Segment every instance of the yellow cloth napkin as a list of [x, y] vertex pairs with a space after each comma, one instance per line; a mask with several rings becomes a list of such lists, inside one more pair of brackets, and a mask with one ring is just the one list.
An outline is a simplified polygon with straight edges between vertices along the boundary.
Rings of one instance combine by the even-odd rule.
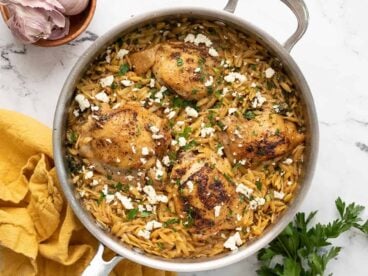
[[[36, 275], [80, 275], [94, 255], [96, 251], [98, 243], [81, 224], [66, 203], [57, 180], [52, 158], [51, 130], [33, 119], [12, 111], [0, 110], [0, 275], [17, 275], [21, 276]], [[141, 276], [164, 276], [175, 275], [175, 273], [160, 271], [142, 266], [124, 259], [117, 266], [110, 275]]]

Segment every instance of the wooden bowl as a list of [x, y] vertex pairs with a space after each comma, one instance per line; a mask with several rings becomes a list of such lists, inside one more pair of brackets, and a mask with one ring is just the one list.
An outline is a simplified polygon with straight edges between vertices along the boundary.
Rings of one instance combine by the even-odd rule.
[[[70, 28], [69, 32], [65, 37], [55, 40], [51, 40], [41, 39], [34, 43], [34, 45], [45, 47], [53, 47], [65, 44], [75, 39], [87, 28], [91, 21], [95, 12], [96, 6], [96, 0], [89, 0], [89, 3], [85, 10], [82, 13], [69, 17], [70, 21]], [[0, 10], [3, 18], [6, 23], [9, 18], [9, 14], [8, 9], [4, 6], [0, 5]]]

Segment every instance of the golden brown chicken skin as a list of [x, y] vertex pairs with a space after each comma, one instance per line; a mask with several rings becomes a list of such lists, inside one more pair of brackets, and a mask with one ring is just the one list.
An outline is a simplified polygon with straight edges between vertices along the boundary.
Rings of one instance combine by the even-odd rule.
[[246, 204], [239, 200], [239, 195], [237, 194], [235, 185], [227, 180], [223, 173], [216, 169], [214, 164], [204, 160], [200, 161], [184, 156], [181, 161], [183, 162], [173, 167], [171, 179], [177, 182], [176, 190], [174, 194], [174, 202], [176, 211], [180, 217], [184, 219], [187, 226], [197, 239], [205, 239], [212, 235], [217, 233], [222, 230], [235, 229], [238, 223], [237, 215], [240, 215]]
[[268, 160], [288, 153], [298, 145], [304, 141], [304, 134], [298, 132], [294, 123], [285, 119], [280, 115], [272, 113], [266, 110], [260, 115], [251, 120], [232, 116], [227, 117], [224, 122], [227, 127], [225, 131], [219, 134], [220, 140], [224, 148], [227, 157], [233, 161], [245, 160], [247, 168], [256, 166], [262, 161]]
[[219, 65], [218, 59], [213, 57], [208, 54], [208, 49], [204, 46], [197, 46], [189, 43], [179, 42], [169, 42], [160, 44], [157, 46], [140, 52], [134, 53], [129, 57], [134, 69], [137, 74], [143, 74], [151, 68], [154, 75], [162, 84], [173, 90], [178, 94], [187, 99], [198, 100], [208, 95], [208, 87], [216, 84], [214, 68]]
[[171, 141], [171, 137], [166, 120], [161, 118], [135, 103], [127, 103], [119, 109], [111, 109], [107, 107], [102, 108], [97, 114], [98, 120], [90, 116], [88, 120], [82, 127], [81, 137], [79, 140], [79, 152], [81, 156], [86, 158], [96, 165], [96, 169], [105, 171], [113, 168], [122, 170], [126, 170], [144, 168], [144, 164], [151, 158], [162, 157]]

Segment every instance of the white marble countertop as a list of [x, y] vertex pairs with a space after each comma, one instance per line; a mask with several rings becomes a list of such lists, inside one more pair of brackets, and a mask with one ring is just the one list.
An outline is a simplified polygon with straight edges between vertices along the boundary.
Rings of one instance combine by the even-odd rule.
[[[320, 125], [320, 149], [318, 162], [312, 188], [302, 207], [302, 211], [320, 210], [318, 216], [324, 222], [336, 217], [334, 201], [339, 195], [348, 202], [353, 201], [368, 206], [368, 87], [367, 83], [368, 65], [368, 18], [366, 14], [368, 7], [368, 1], [340, 0], [309, 0], [307, 5], [310, 11], [310, 27], [306, 34], [293, 51], [292, 55], [300, 67], [310, 85], [316, 104]], [[24, 46], [16, 42], [2, 21], [0, 23], [0, 107], [25, 113], [51, 126], [59, 92], [71, 68], [81, 54], [94, 40], [112, 27], [136, 14], [157, 8], [190, 5], [222, 9], [225, 0], [162, 0], [158, 1], [146, 0], [125, 1], [117, 0], [99, 0], [95, 16], [87, 32], [69, 45], [56, 48], [41, 48], [33, 46]], [[240, 0], [236, 14], [261, 27], [280, 41], [284, 41], [295, 28], [295, 19], [285, 6], [278, 0]], [[337, 275], [367, 275], [368, 239], [357, 232], [351, 232], [335, 242], [344, 247], [337, 260], [329, 264], [328, 271]], [[255, 275], [257, 264], [256, 258], [252, 257], [239, 263], [220, 270], [198, 273], [184, 274], [201, 276], [208, 275]]]

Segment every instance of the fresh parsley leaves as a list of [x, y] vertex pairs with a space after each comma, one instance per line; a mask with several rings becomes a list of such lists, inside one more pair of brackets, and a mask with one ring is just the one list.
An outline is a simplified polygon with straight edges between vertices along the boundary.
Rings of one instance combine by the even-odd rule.
[[[268, 247], [261, 250], [258, 254], [258, 259], [261, 263], [261, 268], [256, 272], [261, 276], [311, 276], [324, 275], [328, 262], [337, 257], [342, 247], [332, 246], [331, 239], [337, 238], [343, 233], [352, 228], [358, 229], [364, 233], [368, 234], [368, 219], [365, 223], [361, 224], [362, 220], [360, 216], [365, 207], [352, 203], [348, 205], [339, 198], [334, 202], [339, 213], [340, 217], [332, 222], [325, 224], [318, 223], [312, 227], [309, 226], [317, 212], [312, 212], [307, 216], [303, 213], [298, 213], [293, 222], [288, 225], [283, 231]], [[276, 258], [278, 261], [275, 265]]]

